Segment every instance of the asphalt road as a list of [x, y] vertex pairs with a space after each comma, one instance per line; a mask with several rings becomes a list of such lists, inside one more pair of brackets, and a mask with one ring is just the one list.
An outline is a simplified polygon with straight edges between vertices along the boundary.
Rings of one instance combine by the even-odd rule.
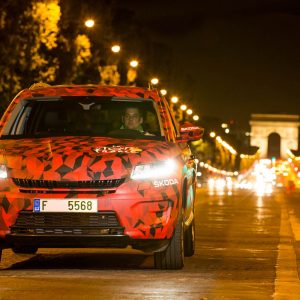
[[17, 255], [8, 250], [4, 250], [4, 270], [0, 270], [0, 299], [69, 299], [187, 299], [300, 299], [299, 267], [300, 263], [300, 193], [287, 194], [280, 190], [267, 197], [259, 197], [248, 191], [238, 191], [231, 194], [210, 194], [205, 190], [200, 190], [197, 195], [196, 212], [196, 252], [194, 256], [185, 260], [185, 268], [179, 271], [162, 271], [153, 269], [153, 257], [128, 249], [123, 250], [67, 249], [40, 249], [36, 255]]

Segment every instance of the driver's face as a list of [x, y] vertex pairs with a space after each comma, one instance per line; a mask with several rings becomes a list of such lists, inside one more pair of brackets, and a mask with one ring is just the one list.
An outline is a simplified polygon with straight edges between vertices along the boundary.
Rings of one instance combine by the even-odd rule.
[[135, 130], [139, 130], [139, 126], [142, 124], [143, 120], [142, 116], [140, 114], [139, 110], [136, 108], [127, 108], [126, 110], [123, 118], [124, 126], [127, 129]]

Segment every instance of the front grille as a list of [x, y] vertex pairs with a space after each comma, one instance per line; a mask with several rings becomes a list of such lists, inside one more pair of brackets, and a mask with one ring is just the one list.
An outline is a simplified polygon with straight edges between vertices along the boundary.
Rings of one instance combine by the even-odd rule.
[[17, 186], [25, 188], [46, 188], [50, 189], [57, 188], [109, 188], [116, 188], [120, 186], [125, 180], [125, 178], [116, 179], [108, 180], [101, 180], [79, 181], [62, 181], [40, 180], [24, 179], [16, 178], [12, 178], [13, 181]]
[[85, 194], [93, 194], [99, 197], [109, 194], [115, 193], [117, 191], [113, 190], [38, 190], [24, 189], [20, 189], [18, 190], [22, 193], [35, 194], [66, 194], [70, 195]]
[[15, 224], [11, 228], [11, 233], [22, 234], [49, 234], [60, 235], [64, 234], [77, 235], [110, 234], [122, 234], [125, 228], [121, 227], [115, 212], [109, 211], [94, 213], [35, 213], [21, 210]]

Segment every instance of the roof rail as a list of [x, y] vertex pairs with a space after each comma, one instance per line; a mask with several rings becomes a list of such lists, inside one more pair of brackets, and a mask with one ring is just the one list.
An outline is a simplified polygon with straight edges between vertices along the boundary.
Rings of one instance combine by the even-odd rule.
[[46, 87], [50, 87], [50, 85], [46, 83], [40, 82], [32, 84], [29, 88], [29, 90], [34, 90], [34, 89]]

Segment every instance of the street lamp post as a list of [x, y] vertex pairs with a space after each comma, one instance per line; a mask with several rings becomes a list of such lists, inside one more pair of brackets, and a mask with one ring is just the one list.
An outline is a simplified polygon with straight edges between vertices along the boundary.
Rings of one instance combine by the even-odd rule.
[[87, 19], [84, 24], [85, 24], [86, 27], [90, 28], [94, 27], [95, 23], [96, 22], [92, 19]]
[[194, 115], [193, 118], [194, 121], [198, 121], [199, 120], [199, 116], [198, 115]]
[[134, 59], [130, 61], [129, 66], [127, 73], [127, 84], [133, 86], [135, 86], [136, 83], [135, 82], [137, 75], [137, 68], [139, 64], [139, 62], [135, 59]]
[[138, 66], [139, 62], [136, 60], [134, 59], [130, 61], [130, 65], [132, 68], [136, 68]]
[[172, 96], [171, 99], [170, 104], [171, 112], [172, 110], [174, 114], [176, 119], [178, 120], [179, 116], [178, 115], [178, 111], [177, 104], [179, 100], [180, 99], [176, 96]]
[[155, 77], [150, 80], [150, 81], [152, 85], [157, 85], [159, 83], [159, 79]]
[[120, 45], [116, 44], [111, 47], [112, 52], [117, 53], [119, 53], [121, 49]]
[[184, 122], [186, 118], [186, 114], [187, 106], [184, 104], [183, 103], [180, 107], [180, 109], [182, 112], [182, 116], [181, 121]]
[[190, 116], [191, 114], [192, 116], [193, 110], [192, 109], [187, 109], [186, 113]]
[[167, 94], [167, 90], [163, 89], [160, 90], [161, 95], [165, 96]]

